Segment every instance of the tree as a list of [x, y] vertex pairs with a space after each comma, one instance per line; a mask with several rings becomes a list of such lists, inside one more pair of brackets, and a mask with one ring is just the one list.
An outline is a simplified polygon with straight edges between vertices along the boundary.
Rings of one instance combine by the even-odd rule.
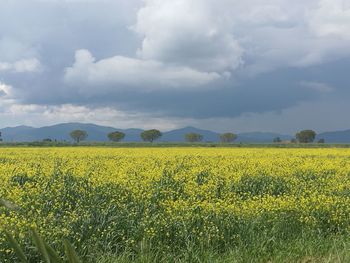
[[1, 131], [0, 134], [0, 142], [4, 141], [3, 140], [1, 136], [2, 136]]
[[281, 143], [282, 141], [280, 137], [277, 137], [273, 139], [273, 142], [276, 143]]
[[114, 142], [118, 142], [124, 139], [125, 135], [125, 133], [117, 131], [113, 132], [112, 132], [108, 134], [109, 141], [110, 140]]
[[225, 133], [220, 135], [220, 139], [222, 143], [231, 143], [237, 139], [237, 135], [232, 133]]
[[86, 131], [82, 130], [75, 130], [70, 133], [71, 138], [77, 143], [86, 139], [88, 135]]
[[301, 143], [310, 143], [314, 141], [316, 136], [316, 132], [312, 130], [305, 130], [298, 132], [296, 135], [296, 139]]
[[325, 143], [325, 139], [322, 138], [318, 140], [319, 145], [320, 144], [324, 144]]
[[162, 136], [162, 134], [159, 130], [153, 129], [149, 130], [147, 130], [142, 132], [140, 135], [140, 137], [141, 137], [143, 141], [147, 141], [152, 143], [155, 139], [156, 140]]
[[203, 136], [201, 134], [195, 133], [187, 133], [185, 136], [185, 140], [188, 142], [199, 142], [203, 140]]
[[289, 141], [292, 143], [297, 143], [297, 140], [294, 138], [293, 138]]

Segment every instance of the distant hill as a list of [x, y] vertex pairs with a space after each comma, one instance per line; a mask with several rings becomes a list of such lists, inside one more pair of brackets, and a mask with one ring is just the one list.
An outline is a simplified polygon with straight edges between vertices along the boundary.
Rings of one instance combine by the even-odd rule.
[[185, 128], [173, 130], [172, 131], [164, 132], [161, 138], [161, 141], [168, 142], [181, 142], [185, 141], [185, 135], [188, 133], [197, 133], [202, 135], [203, 137], [203, 141], [206, 142], [206, 141], [215, 142], [219, 141], [219, 134], [211, 131], [207, 130], [198, 129], [194, 127], [185, 127]]
[[[173, 130], [168, 132], [163, 133], [161, 141], [170, 142], [184, 142], [185, 134], [190, 133], [198, 133], [203, 135], [203, 142], [218, 142], [220, 139], [220, 134], [212, 131], [200, 129], [193, 127], [185, 127], [185, 128]], [[249, 143], [268, 143], [272, 142], [274, 138], [279, 137], [283, 140], [289, 140], [293, 137], [289, 135], [282, 135], [277, 133], [261, 132], [251, 132], [249, 133], [242, 133], [238, 134], [238, 138], [237, 138], [236, 142]]]
[[[18, 126], [16, 127], [9, 127], [1, 129], [0, 130], [1, 134], [2, 132], [2, 139], [5, 141], [34, 141], [35, 139], [31, 134], [33, 129], [35, 129], [35, 128], [27, 126]], [[20, 138], [21, 138], [21, 140], [17, 140]]]
[[[88, 135], [87, 141], [108, 141], [107, 134], [113, 131], [120, 131], [126, 134], [124, 141], [127, 142], [137, 142], [141, 141], [140, 134], [143, 130], [141, 129], [121, 129], [93, 124], [81, 123], [63, 123], [59, 124], [37, 128], [26, 126], [11, 127], [0, 129], [4, 142], [22, 142], [41, 141], [46, 138], [61, 141], [71, 141], [69, 134], [72, 130], [80, 129], [87, 131]], [[164, 132], [160, 140], [161, 142], [184, 142], [185, 134], [190, 133], [198, 133], [203, 135], [203, 142], [218, 142], [220, 134], [209, 130], [200, 129], [193, 127], [187, 127]], [[282, 141], [289, 140], [293, 138], [292, 136], [268, 132], [251, 132], [247, 133], [239, 133], [236, 142], [247, 143], [271, 143], [275, 137], [280, 137]], [[318, 135], [316, 139], [324, 138], [327, 143], [350, 143], [350, 130], [338, 131], [322, 133]]]
[[238, 134], [237, 142], [248, 143], [271, 143], [273, 140], [274, 139], [278, 137], [283, 141], [291, 140], [293, 137], [289, 135], [284, 135], [276, 133], [266, 132], [251, 132], [247, 133], [242, 133]]
[[36, 128], [25, 126], [20, 126], [8, 128], [0, 129], [2, 133], [2, 137], [4, 141], [14, 141], [18, 142], [31, 141], [40, 141], [46, 138], [49, 138], [53, 140], [64, 141], [71, 141], [69, 134], [72, 130], [80, 129], [85, 130], [88, 134], [88, 141], [108, 141], [107, 134], [116, 130], [124, 132], [126, 135], [124, 141], [130, 142], [131, 141], [140, 141], [139, 134], [143, 131], [140, 129], [118, 129], [111, 127], [102, 126], [93, 124], [75, 123], [63, 123], [61, 124]]
[[343, 131], [338, 131], [319, 133], [321, 134], [317, 135], [316, 140], [323, 139], [325, 139], [326, 143], [350, 143], [350, 130], [345, 130]]

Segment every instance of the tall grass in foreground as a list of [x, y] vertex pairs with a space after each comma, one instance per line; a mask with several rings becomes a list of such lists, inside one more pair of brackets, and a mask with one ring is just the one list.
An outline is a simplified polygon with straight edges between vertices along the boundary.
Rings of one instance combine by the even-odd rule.
[[[61, 263], [65, 262], [70, 263], [82, 263], [72, 245], [66, 240], [63, 241], [64, 246], [65, 250], [65, 254], [64, 259], [47, 243], [46, 243], [38, 233], [36, 229], [32, 229], [30, 232], [34, 244], [37, 251], [44, 262], [49, 263]], [[12, 234], [5, 230], [4, 233], [7, 241], [13, 250], [16, 255], [18, 260], [23, 263], [28, 263], [29, 261], [27, 256], [15, 238], [13, 238]], [[0, 206], [4, 207], [9, 210], [17, 210], [18, 208], [17, 206], [6, 200], [0, 198]]]

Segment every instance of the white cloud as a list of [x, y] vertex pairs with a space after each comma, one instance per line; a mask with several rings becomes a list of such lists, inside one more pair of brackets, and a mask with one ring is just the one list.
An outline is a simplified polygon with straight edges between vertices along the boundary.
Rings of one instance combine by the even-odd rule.
[[350, 55], [350, 39], [346, 36], [350, 31], [349, 13], [348, 8], [350, 1], [346, 0], [329, 0], [291, 1], [283, 0], [259, 1], [251, 0], [249, 1], [242, 1], [237, 8], [232, 7], [232, 23], [236, 25], [234, 31], [238, 31], [239, 43], [245, 50], [246, 57], [245, 58], [246, 62], [245, 74], [255, 74], [282, 68], [295, 67], [306, 67], [331, 61]]
[[190, 67], [203, 71], [211, 71], [220, 72], [234, 70], [242, 64], [242, 59], [243, 51], [230, 29], [232, 25], [230, 19], [219, 13], [216, 10], [217, 1], [199, 0], [187, 1], [189, 0], [180, 0], [176, 1], [168, 0], [146, 0], [144, 7], [139, 10], [135, 29], [143, 38], [142, 46], [138, 52], [140, 58], [161, 61], [165, 63]]
[[[146, 0], [143, 7], [137, 12], [137, 22], [133, 29], [143, 38], [141, 46], [137, 52], [137, 58], [121, 56], [115, 56], [96, 61], [88, 50], [77, 50], [74, 66], [66, 69], [64, 81], [68, 84], [78, 86], [100, 86], [95, 92], [105, 92], [106, 90], [132, 88], [139, 90], [162, 89], [184, 89], [203, 88], [215, 80], [230, 78], [231, 73], [241, 65], [243, 52], [237, 41], [229, 30], [231, 26], [226, 19], [217, 15], [212, 9], [215, 5], [214, 1], [187, 1], [183, 0], [175, 1]], [[92, 90], [85, 88], [84, 92]]]
[[2, 82], [0, 82], [0, 98], [4, 99], [5, 98], [9, 98], [11, 96], [12, 90], [12, 86], [6, 84]]
[[35, 58], [30, 58], [32, 59], [24, 59], [16, 61], [13, 65], [15, 72], [36, 72], [41, 71], [42, 67], [40, 62], [39, 60]]
[[[65, 76], [65, 82], [70, 85], [77, 86], [100, 87], [97, 91], [90, 90], [92, 93], [104, 91], [104, 87], [112, 91], [115, 89], [126, 89], [131, 88], [144, 90], [155, 89], [178, 88], [190, 88], [204, 85], [221, 77], [216, 73], [201, 72], [188, 67], [184, 67], [167, 65], [161, 62], [150, 60], [135, 59], [121, 56], [117, 56], [97, 61], [88, 50], [77, 50], [75, 57], [75, 62], [73, 66], [66, 69]], [[88, 91], [85, 87], [83, 91]]]
[[18, 60], [12, 63], [6, 62], [1, 62], [0, 60], [0, 72], [2, 71], [6, 71], [19, 73], [32, 72], [39, 72], [42, 70], [42, 66], [40, 62], [37, 58], [31, 58], [29, 59], [24, 59]]
[[146, 114], [125, 112], [109, 107], [104, 107], [92, 108], [85, 106], [66, 104], [54, 106], [31, 104], [22, 104], [12, 103], [0, 108], [0, 116], [2, 123], [6, 123], [7, 126], [28, 125], [37, 127], [47, 125], [51, 125], [63, 122], [79, 122], [92, 123], [120, 128], [132, 128], [130, 127], [147, 129], [156, 128], [162, 130], [168, 130], [180, 127], [184, 123], [184, 119], [155, 117]]
[[0, 118], [5, 124], [7, 120], [5, 119], [1, 119], [1, 116], [2, 112], [6, 111], [10, 107], [15, 104], [16, 100], [13, 97], [13, 90], [12, 86], [6, 84], [2, 82], [0, 82]]
[[[42, 107], [35, 112], [41, 115], [42, 120], [47, 124], [53, 124], [59, 122], [88, 122], [120, 128], [142, 128], [146, 129], [151, 128], [157, 128], [162, 130], [171, 129], [177, 127], [182, 121], [175, 118], [164, 118], [151, 116], [147, 114], [125, 112], [111, 107], [102, 107], [92, 108], [85, 106], [81, 106], [68, 104], [57, 106], [48, 106]], [[23, 112], [27, 112], [24, 108]]]
[[244, 75], [252, 75], [281, 68], [296, 67], [306, 67], [350, 55], [350, 21], [349, 0], [317, 0], [303, 1], [271, 0], [267, 1], [255, 0], [244, 1], [232, 0], [192, 0], [145, 0], [143, 6], [138, 10], [136, 24], [131, 28], [142, 37], [142, 43], [136, 53], [138, 58], [117, 56], [87, 63], [85, 68], [81, 64], [79, 68], [77, 63], [67, 70], [66, 78], [67, 82], [82, 80], [84, 84], [95, 85], [99, 84], [123, 86], [137, 86], [141, 83], [156, 88], [189, 86], [196, 87], [207, 84], [221, 76], [235, 76], [237, 68]]
[[317, 36], [322, 37], [336, 37], [340, 41], [343, 39], [350, 39], [350, 0], [320, 0], [318, 8], [311, 12], [309, 23], [311, 29]]

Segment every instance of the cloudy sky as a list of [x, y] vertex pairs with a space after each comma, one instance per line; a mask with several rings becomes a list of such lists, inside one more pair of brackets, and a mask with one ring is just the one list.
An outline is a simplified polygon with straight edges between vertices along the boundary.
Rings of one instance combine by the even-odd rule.
[[42, 126], [62, 122], [89, 122], [123, 128], [128, 127], [170, 129], [189, 125], [219, 131], [269, 131], [292, 133], [300, 129], [312, 128], [319, 132], [350, 128], [348, 113], [350, 109], [350, 0], [133, 0], [0, 0], [0, 127], [22, 125]]

